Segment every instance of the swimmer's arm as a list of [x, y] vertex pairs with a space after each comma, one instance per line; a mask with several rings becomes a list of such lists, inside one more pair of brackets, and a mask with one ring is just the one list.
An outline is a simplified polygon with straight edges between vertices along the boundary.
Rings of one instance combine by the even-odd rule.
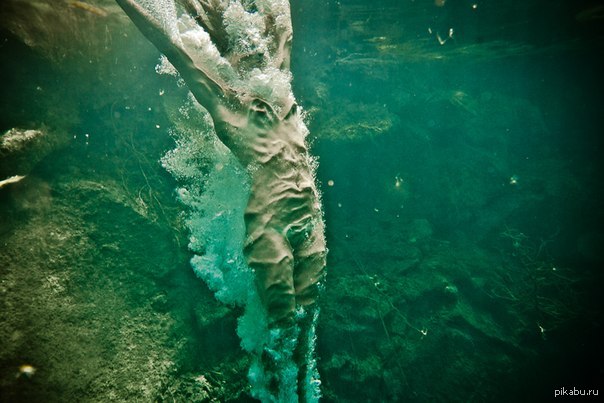
[[173, 39], [157, 19], [133, 0], [116, 0], [137, 27], [149, 41], [153, 43], [158, 50], [165, 55], [186, 82], [189, 89], [201, 105], [209, 111], [213, 118], [217, 117], [220, 106], [226, 101], [231, 101], [227, 98], [234, 98], [234, 92], [221, 80], [211, 75], [186, 45]]
[[[265, 35], [271, 50], [271, 57], [269, 63], [274, 67], [284, 70], [289, 70], [290, 62], [292, 39], [291, 17], [288, 2], [276, 7], [261, 6], [258, 11], [264, 18], [266, 29]], [[194, 16], [197, 23], [210, 35], [211, 39], [223, 56], [227, 56], [228, 44], [228, 35], [224, 27], [223, 16], [229, 2], [222, 0], [179, 0], [190, 16]], [[239, 55], [231, 55], [229, 60], [233, 67], [237, 67]]]

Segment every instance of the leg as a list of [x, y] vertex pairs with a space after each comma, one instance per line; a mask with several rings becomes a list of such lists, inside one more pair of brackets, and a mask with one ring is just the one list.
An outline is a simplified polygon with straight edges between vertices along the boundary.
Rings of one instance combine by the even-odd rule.
[[293, 277], [294, 286], [296, 297], [296, 303], [299, 305], [309, 305], [314, 303], [317, 299], [319, 294], [321, 281], [325, 278], [326, 255], [327, 251], [325, 243], [324, 232], [324, 225], [321, 219], [317, 221], [309, 235], [294, 252], [295, 263]]
[[315, 350], [316, 342], [316, 324], [318, 317], [319, 309], [316, 303], [321, 289], [321, 282], [325, 276], [326, 256], [327, 250], [325, 244], [323, 221], [319, 221], [314, 226], [306, 238], [295, 248], [294, 285], [296, 296], [296, 303], [299, 307], [296, 324], [299, 331], [298, 341], [294, 353], [294, 357], [298, 370], [298, 401], [303, 402], [318, 402], [320, 395], [320, 382], [316, 364]]
[[317, 303], [303, 308], [302, 314], [298, 316], [297, 325], [299, 332], [298, 340], [293, 357], [298, 369], [298, 388], [297, 392], [299, 402], [317, 402], [320, 396], [320, 385], [319, 374], [316, 365], [315, 346], [316, 348], [316, 324], [319, 312]]
[[290, 244], [283, 234], [274, 229], [265, 229], [265, 230], [247, 244], [244, 250], [248, 265], [254, 270], [258, 291], [263, 303], [267, 310], [269, 322], [273, 324], [280, 322], [292, 322], [296, 303], [294, 293], [293, 270], [293, 256]]

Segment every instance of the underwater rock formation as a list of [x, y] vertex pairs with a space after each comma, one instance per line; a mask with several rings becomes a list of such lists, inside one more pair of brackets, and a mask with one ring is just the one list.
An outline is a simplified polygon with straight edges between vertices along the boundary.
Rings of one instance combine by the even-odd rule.
[[0, 5], [0, 27], [7, 30], [29, 47], [37, 51], [57, 64], [66, 59], [83, 56], [90, 60], [98, 61], [112, 50], [111, 46], [114, 42], [112, 32], [120, 27], [123, 23], [124, 18], [118, 19], [121, 14], [118, 6], [112, 0], [97, 0], [93, 3], [78, 1], [20, 0], [5, 0]]
[[0, 135], [0, 178], [8, 176], [21, 175], [25, 175], [29, 173], [37, 163], [38, 163], [52, 151], [65, 144], [65, 135], [58, 133], [49, 133], [48, 128], [42, 127], [38, 129], [27, 129], [13, 128]]

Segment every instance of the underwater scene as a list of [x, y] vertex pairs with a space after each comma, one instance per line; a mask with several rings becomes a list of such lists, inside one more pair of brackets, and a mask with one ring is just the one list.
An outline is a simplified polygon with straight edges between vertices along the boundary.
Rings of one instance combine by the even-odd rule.
[[0, 10], [0, 402], [480, 402], [545, 401], [568, 396], [597, 401], [604, 378], [602, 294], [604, 259], [604, 1], [600, 0], [290, 0], [2, 0]]

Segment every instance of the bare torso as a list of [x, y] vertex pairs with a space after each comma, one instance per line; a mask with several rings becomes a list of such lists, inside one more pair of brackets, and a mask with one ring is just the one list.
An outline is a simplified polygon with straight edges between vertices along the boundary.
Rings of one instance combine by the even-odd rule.
[[245, 253], [248, 263], [256, 272], [258, 288], [272, 319], [278, 321], [291, 317], [297, 304], [309, 304], [315, 301], [319, 283], [323, 276], [326, 249], [323, 234], [323, 226], [319, 195], [315, 185], [313, 162], [309, 156], [305, 141], [306, 129], [295, 105], [282, 117], [278, 116], [270, 106], [263, 101], [255, 99], [247, 110], [235, 113], [223, 109], [224, 120], [216, 125], [217, 133], [222, 140], [248, 169], [252, 180], [250, 196], [245, 212], [246, 234], [247, 238]]

